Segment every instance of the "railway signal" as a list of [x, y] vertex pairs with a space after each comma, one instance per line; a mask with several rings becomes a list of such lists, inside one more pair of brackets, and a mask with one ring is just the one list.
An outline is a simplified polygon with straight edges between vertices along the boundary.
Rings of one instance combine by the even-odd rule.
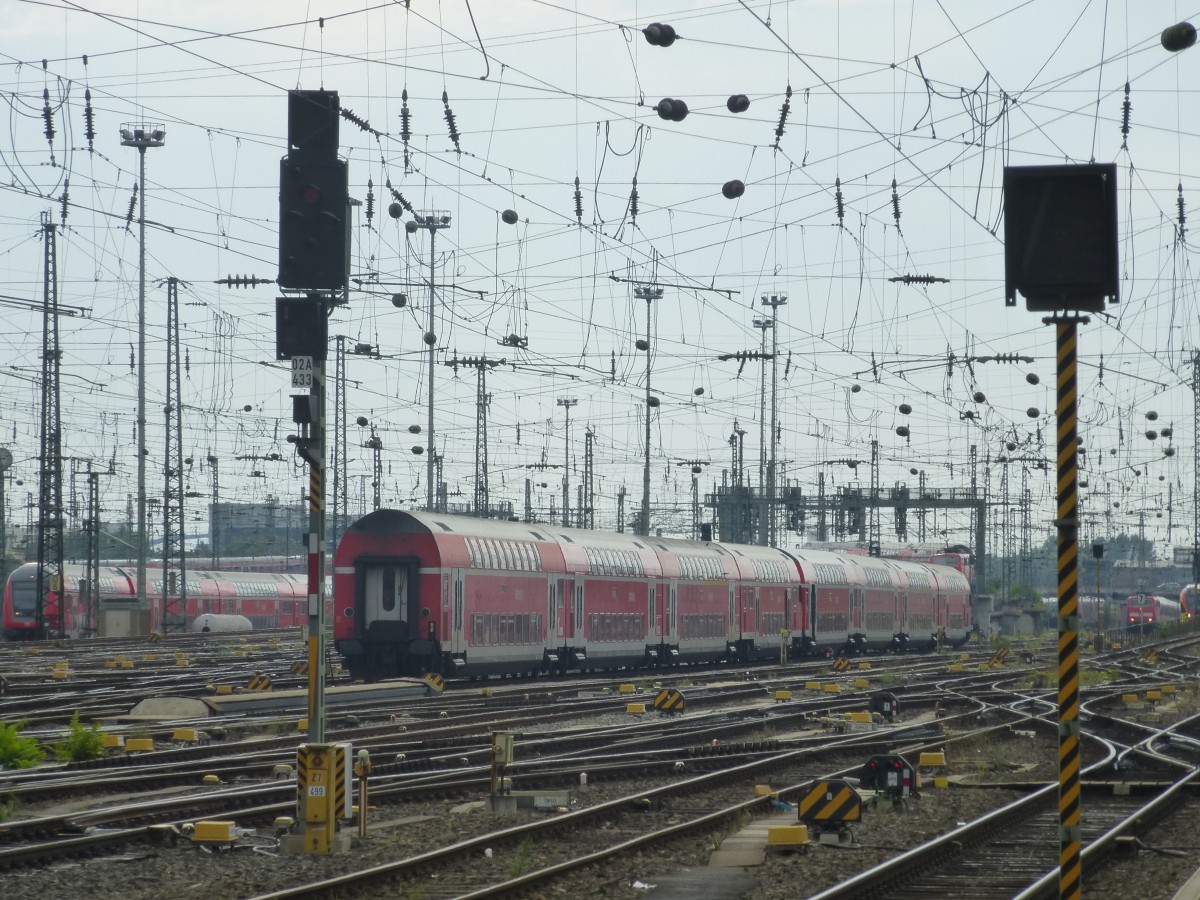
[[1078, 553], [1077, 326], [1090, 320], [1081, 312], [1103, 312], [1107, 304], [1118, 302], [1119, 292], [1116, 166], [1112, 163], [1068, 166], [1006, 167], [1004, 171], [1006, 305], [1015, 305], [1018, 290], [1025, 298], [1027, 310], [1052, 313], [1042, 321], [1056, 327], [1057, 391], [1057, 475], [1058, 647], [1060, 877], [1058, 890], [1062, 900], [1077, 900], [1082, 896], [1081, 815], [1078, 643]]

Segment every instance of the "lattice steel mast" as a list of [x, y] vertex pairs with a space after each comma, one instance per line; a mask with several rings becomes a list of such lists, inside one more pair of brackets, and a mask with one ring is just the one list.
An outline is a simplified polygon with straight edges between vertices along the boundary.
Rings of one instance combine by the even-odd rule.
[[185, 531], [185, 498], [183, 474], [181, 382], [178, 285], [178, 279], [170, 276], [167, 280], [167, 381], [166, 386], [163, 511], [164, 518], [161, 629], [163, 633], [182, 632], [186, 630], [187, 591]]
[[[56, 226], [45, 211], [41, 219], [44, 242], [44, 314], [43, 318], [40, 423], [41, 428], [39, 460], [40, 465], [36, 592], [36, 624], [39, 635], [46, 635], [45, 606], [47, 589], [52, 588], [59, 594], [63, 569], [63, 521], [60, 383], [61, 355], [58, 332], [58, 308]], [[66, 625], [62, 602], [58, 606], [57, 631], [60, 637], [65, 633]]]

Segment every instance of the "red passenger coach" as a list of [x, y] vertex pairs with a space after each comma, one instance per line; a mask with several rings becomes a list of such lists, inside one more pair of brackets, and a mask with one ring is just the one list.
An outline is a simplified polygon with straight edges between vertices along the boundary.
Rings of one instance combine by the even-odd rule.
[[361, 519], [346, 532], [336, 552], [334, 570], [334, 637], [353, 676], [371, 679], [428, 672], [467, 675], [551, 672], [676, 664], [683, 661], [747, 660], [778, 655], [782, 640], [800, 655], [822, 649], [896, 649], [933, 643], [939, 634], [955, 644], [965, 641], [970, 627], [969, 587], [960, 572], [926, 564], [856, 558], [821, 552], [790, 553], [775, 548], [689, 541], [381, 509]]

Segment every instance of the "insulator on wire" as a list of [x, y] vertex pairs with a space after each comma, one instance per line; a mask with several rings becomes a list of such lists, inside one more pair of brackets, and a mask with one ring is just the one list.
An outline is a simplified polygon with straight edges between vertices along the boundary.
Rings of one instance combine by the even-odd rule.
[[129, 203], [125, 223], [126, 230], [128, 231], [132, 222], [139, 189], [139, 185], [135, 182]]
[[1160, 37], [1162, 47], [1171, 52], [1178, 52], [1196, 44], [1197, 34], [1195, 27], [1190, 22], [1182, 22], [1165, 28]]
[[629, 203], [630, 216], [632, 224], [636, 225], [636, 220], [638, 213], [639, 194], [637, 188], [637, 180], [634, 176], [632, 184], [632, 188]]
[[94, 152], [94, 140], [96, 135], [94, 117], [94, 111], [91, 100], [90, 88], [85, 90], [85, 106], [84, 111], [85, 129], [84, 133], [88, 143], [89, 152]]
[[460, 136], [457, 128], [455, 116], [449, 105], [447, 92], [444, 90], [442, 94], [442, 99], [444, 106], [444, 117], [448, 127], [449, 135], [454, 145], [457, 152], [461, 153], [460, 142]]
[[781, 107], [779, 122], [775, 132], [775, 149], [779, 148], [780, 141], [785, 131], [785, 126], [790, 110], [790, 101], [792, 94], [792, 88], [790, 84], [786, 87], [785, 96], [785, 100]]
[[406, 87], [402, 91], [402, 106], [400, 114], [401, 122], [401, 136], [403, 147], [404, 163], [405, 171], [408, 172], [410, 168], [410, 160], [409, 143], [411, 136], [411, 112], [408, 106], [408, 93]]
[[378, 138], [382, 136], [382, 133], [370, 126], [368, 122], [354, 114], [352, 110], [342, 107], [340, 111], [341, 116], [359, 127], [362, 131], [370, 133]]
[[580, 178], [576, 176], [574, 182], [574, 203], [575, 213], [578, 223], [582, 223], [583, 208], [582, 201], [582, 195], [580, 185]]
[[62, 224], [65, 224], [67, 217], [69, 205], [69, 179], [64, 179], [63, 191], [60, 200], [60, 217]]
[[654, 46], [669, 47], [673, 44], [676, 38], [676, 32], [672, 25], [661, 23], [653, 23], [642, 30], [649, 44]]
[[839, 221], [839, 225], [843, 225], [845, 212], [843, 195], [841, 187], [840, 177], [835, 179], [835, 194], [836, 214]]
[[[393, 188], [389, 178], [385, 184], [393, 198], [403, 209], [411, 214], [415, 215], [415, 211], [412, 205], [403, 195]], [[398, 219], [398, 216], [393, 217]]]
[[1186, 233], [1186, 225], [1185, 202], [1182, 191], [1182, 185], [1180, 181], [1177, 190], [1177, 204], [1179, 228], [1179, 237], [1182, 240]]
[[43, 93], [44, 104], [42, 113], [45, 125], [44, 133], [48, 142], [52, 142], [56, 133], [53, 124], [53, 114], [49, 104], [49, 93], [48, 88], [44, 88]]
[[365, 217], [368, 223], [372, 222], [374, 214], [375, 198], [373, 187], [373, 182], [369, 177], [368, 182], [368, 189], [365, 202]]
[[661, 119], [679, 122], [683, 121], [687, 117], [689, 110], [687, 103], [681, 99], [675, 98], [663, 98], [655, 107], [657, 113]]
[[1123, 136], [1122, 145], [1122, 149], [1127, 149], [1127, 139], [1130, 129], [1131, 114], [1130, 85], [1128, 81], [1124, 84], [1124, 93], [1125, 95], [1122, 107], [1122, 117], [1121, 132]]
[[893, 216], [897, 227], [899, 230], [901, 216], [897, 186], [897, 181], [893, 178], [891, 185], [892, 193], [891, 197], [893, 212]]

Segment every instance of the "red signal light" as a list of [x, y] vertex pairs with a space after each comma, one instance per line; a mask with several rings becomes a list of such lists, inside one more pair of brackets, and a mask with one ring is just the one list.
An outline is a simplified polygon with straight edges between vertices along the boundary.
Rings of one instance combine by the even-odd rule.
[[301, 200], [307, 204], [313, 205], [321, 201], [321, 192], [320, 188], [313, 184], [309, 183], [304, 185], [301, 192]]

